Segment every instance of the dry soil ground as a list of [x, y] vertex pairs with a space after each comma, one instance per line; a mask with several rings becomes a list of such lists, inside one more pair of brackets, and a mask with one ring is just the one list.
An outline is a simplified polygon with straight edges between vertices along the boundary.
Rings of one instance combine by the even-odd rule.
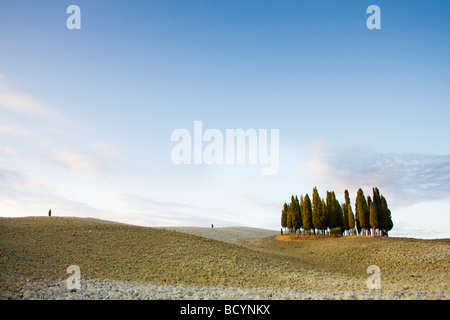
[[[83, 280], [105, 279], [139, 284], [253, 288], [291, 289], [295, 290], [321, 292], [355, 292], [366, 291], [367, 267], [376, 264], [381, 268], [382, 289], [395, 295], [414, 292], [413, 298], [449, 298], [449, 250], [450, 240], [423, 240], [396, 238], [352, 237], [332, 238], [313, 240], [295, 239], [291, 242], [276, 236], [246, 238], [238, 227], [240, 236], [227, 236], [226, 242], [217, 240], [219, 231], [214, 234], [215, 239], [169, 230], [103, 222], [94, 220], [57, 217], [30, 217], [26, 218], [0, 218], [0, 298], [24, 298], [24, 287], [33, 283], [37, 286], [55, 281], [61, 283], [68, 278], [66, 271], [69, 265], [79, 265]], [[250, 235], [255, 235], [256, 230], [248, 229]]]

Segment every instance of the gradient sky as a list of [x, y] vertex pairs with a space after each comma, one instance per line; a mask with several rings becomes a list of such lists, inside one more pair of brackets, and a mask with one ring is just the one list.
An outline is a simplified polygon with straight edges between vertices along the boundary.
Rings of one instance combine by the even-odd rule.
[[[359, 186], [369, 196], [376, 185], [386, 198], [395, 224], [390, 235], [427, 238], [450, 237], [450, 62], [450, 1], [444, 1], [205, 1], [25, 1], [1, 0], [0, 5], [0, 217], [46, 215], [49, 209], [57, 216], [88, 216], [147, 226], [189, 225], [194, 226], [246, 226], [279, 229], [282, 205], [293, 194], [304, 195], [317, 186], [322, 197], [331, 189], [342, 202], [345, 188], [349, 190], [353, 206]], [[276, 175], [261, 176], [258, 165], [173, 165], [170, 156], [172, 148], [171, 133], [178, 128], [192, 129], [195, 120], [202, 120], [204, 129], [280, 129], [280, 168]], [[73, 3], [81, 8], [81, 30], [68, 30], [66, 8]], [[366, 8], [373, 3], [381, 8], [381, 30], [368, 30]]]

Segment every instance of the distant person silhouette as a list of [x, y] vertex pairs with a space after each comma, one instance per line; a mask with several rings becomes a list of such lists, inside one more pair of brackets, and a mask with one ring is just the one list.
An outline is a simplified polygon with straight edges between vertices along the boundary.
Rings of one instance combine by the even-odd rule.
[[48, 213], [49, 218], [51, 215], [51, 208]]

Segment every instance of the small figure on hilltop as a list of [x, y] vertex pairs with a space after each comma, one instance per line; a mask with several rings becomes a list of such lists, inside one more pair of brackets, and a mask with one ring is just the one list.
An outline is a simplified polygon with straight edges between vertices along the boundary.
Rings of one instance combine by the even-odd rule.
[[48, 216], [51, 217], [51, 208], [48, 213]]
[[211, 228], [214, 228], [214, 226], [215, 225], [211, 224]]

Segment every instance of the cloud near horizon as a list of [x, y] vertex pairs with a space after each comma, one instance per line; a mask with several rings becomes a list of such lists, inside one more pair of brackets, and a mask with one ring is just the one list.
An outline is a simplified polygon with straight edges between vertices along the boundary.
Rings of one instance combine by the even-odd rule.
[[67, 169], [73, 173], [86, 175], [91, 176], [99, 173], [104, 174], [110, 174], [110, 169], [106, 164], [96, 157], [92, 155], [80, 153], [64, 150], [59, 150], [55, 152], [55, 158], [54, 163], [59, 165]]
[[0, 106], [6, 109], [14, 112], [31, 116], [34, 116], [38, 114], [42, 115], [51, 116], [57, 116], [57, 112], [48, 106], [44, 103], [33, 97], [29, 95], [11, 88], [9, 82], [10, 82], [6, 76], [0, 73]]
[[411, 153], [404, 154], [386, 153], [381, 153], [362, 148], [335, 150], [325, 149], [324, 143], [317, 143], [314, 147], [306, 166], [314, 177], [323, 183], [345, 189], [356, 189], [361, 188], [370, 190], [374, 187], [378, 187], [382, 194], [389, 194], [390, 203], [399, 206], [407, 206], [421, 201], [445, 199], [450, 197], [450, 155], [415, 154]]
[[[25, 173], [0, 167], [0, 217], [45, 216], [50, 208], [54, 216], [91, 217], [131, 224], [155, 227], [160, 226], [208, 226], [212, 223], [216, 226], [226, 226], [234, 224], [222, 218], [233, 216], [237, 221], [235, 213], [221, 209], [195, 205], [188, 203], [159, 199], [124, 193], [120, 191], [97, 191], [92, 195], [92, 199], [74, 200], [71, 194], [66, 194], [58, 188], [43, 181], [34, 179]], [[77, 193], [77, 187], [73, 187], [70, 192]], [[210, 214], [211, 212], [215, 212], [214, 216]], [[216, 216], [217, 212], [221, 215]]]

